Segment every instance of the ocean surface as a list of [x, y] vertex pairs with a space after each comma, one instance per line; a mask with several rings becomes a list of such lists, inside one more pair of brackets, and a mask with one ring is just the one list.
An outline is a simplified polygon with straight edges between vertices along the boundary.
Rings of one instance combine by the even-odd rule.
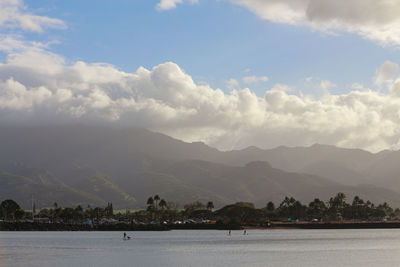
[[207, 230], [200, 231], [194, 230], [159, 232], [127, 232], [133, 238], [127, 242], [122, 239], [123, 232], [0, 232], [0, 267], [7, 266], [33, 266], [37, 267], [58, 266], [320, 266], [400, 266], [400, 230], [393, 229], [389, 230], [247, 230], [248, 235], [243, 235], [243, 231], [235, 231], [229, 236], [227, 231]]

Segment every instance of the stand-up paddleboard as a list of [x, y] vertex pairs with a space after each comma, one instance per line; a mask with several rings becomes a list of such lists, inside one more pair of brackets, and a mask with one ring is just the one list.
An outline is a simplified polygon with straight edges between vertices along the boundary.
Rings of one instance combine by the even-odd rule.
[[123, 236], [123, 240], [126, 240], [124, 241], [129, 240], [132, 238], [125, 233], [127, 232], [124, 232]]

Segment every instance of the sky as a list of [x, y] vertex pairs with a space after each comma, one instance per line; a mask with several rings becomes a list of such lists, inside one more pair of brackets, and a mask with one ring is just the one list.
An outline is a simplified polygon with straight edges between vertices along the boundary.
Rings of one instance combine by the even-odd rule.
[[223, 150], [239, 149], [254, 145], [264, 149], [281, 145], [294, 146], [308, 146], [316, 143], [363, 149], [373, 152], [400, 147], [400, 0], [337, 0], [113, 0], [62, 1], [58, 0], [0, 0], [0, 124], [32, 125], [78, 123], [101, 124], [119, 127], [144, 127], [188, 142], [201, 141]]

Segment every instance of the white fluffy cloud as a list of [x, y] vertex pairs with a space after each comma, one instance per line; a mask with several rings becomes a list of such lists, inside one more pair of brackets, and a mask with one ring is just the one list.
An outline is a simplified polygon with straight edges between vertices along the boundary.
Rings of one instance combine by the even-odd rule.
[[240, 87], [239, 83], [237, 79], [232, 78], [227, 81], [226, 82], [226, 86], [227, 88], [232, 90], [233, 89], [238, 89]]
[[156, 7], [159, 10], [167, 10], [176, 8], [177, 5], [186, 2], [190, 2], [188, 3], [194, 4], [198, 2], [198, 0], [160, 0]]
[[61, 20], [44, 16], [41, 16], [29, 13], [27, 9], [22, 0], [0, 0], [0, 28], [19, 28], [23, 30], [37, 32], [42, 32], [44, 28], [65, 28], [65, 23]]
[[[240, 148], [252, 145], [263, 147], [274, 147], [281, 144], [294, 146], [320, 143], [368, 149], [372, 151], [400, 147], [400, 80], [397, 63], [387, 61], [377, 69], [374, 79], [377, 84], [385, 84], [390, 91], [386, 94], [369, 90], [358, 84], [354, 85], [355, 90], [347, 94], [333, 95], [328, 90], [336, 85], [323, 79], [318, 88], [325, 92], [320, 98], [290, 94], [291, 88], [283, 84], [276, 84], [261, 97], [248, 89], [239, 89], [239, 82], [232, 78], [229, 83], [232, 89], [229, 93], [204, 85], [198, 84], [175, 63], [167, 62], [150, 69], [139, 67], [135, 73], [127, 73], [107, 64], [79, 62], [68, 64], [64, 58], [47, 50], [47, 44], [30, 42], [17, 35], [0, 35], [0, 50], [8, 55], [0, 65], [0, 123], [57, 123], [68, 122], [113, 124], [126, 127], [139, 126], [162, 132], [187, 141], [202, 141], [222, 149]], [[343, 29], [360, 33], [367, 37], [372, 31], [360, 31], [366, 25], [375, 30], [397, 22], [396, 6], [385, 16], [381, 15], [396, 1], [378, 1], [362, 0], [371, 4], [377, 14], [371, 14], [369, 7], [359, 14], [355, 11], [362, 5], [360, 1], [343, 2], [339, 1], [332, 2], [311, 0], [286, 1], [230, 0], [235, 3], [246, 6], [264, 18], [275, 22], [310, 25], [314, 27], [332, 29]], [[20, 0], [0, 0], [0, 27], [15, 28], [39, 32], [45, 27], [62, 27], [64, 23], [55, 19], [29, 14]], [[159, 9], [169, 9], [185, 1], [161, 0]], [[249, 77], [246, 82], [267, 81], [267, 77]], [[382, 41], [395, 41], [399, 34], [388, 38], [371, 38]], [[322, 11], [314, 15], [316, 7]], [[390, 26], [387, 31], [394, 33]], [[383, 37], [387, 32], [379, 32]], [[348, 25], [359, 25], [352, 28]]]
[[[83, 122], [116, 124], [122, 126], [139, 126], [163, 132], [187, 141], [195, 141], [200, 140], [222, 149], [239, 148], [251, 145], [257, 145], [263, 147], [273, 147], [281, 144], [290, 145], [309, 145], [315, 142], [350, 147], [357, 147], [375, 151], [398, 146], [400, 142], [400, 79], [390, 84], [391, 91], [388, 95], [369, 90], [355, 91], [341, 95], [332, 95], [328, 93], [318, 99], [290, 94], [287, 86], [278, 85], [267, 91], [264, 97], [259, 97], [249, 89], [234, 89], [229, 93], [203, 85], [196, 84], [191, 77], [177, 65], [171, 62], [161, 64], [151, 69], [139, 68], [135, 73], [127, 73], [107, 64], [89, 64], [81, 61], [68, 66], [62, 57], [36, 48], [10, 53], [5, 63], [0, 64], [0, 122], [24, 122], [28, 120], [32, 123], [40, 122]], [[321, 86], [331, 86], [330, 82], [325, 82]], [[46, 64], [33, 64], [36, 62], [45, 62]]]
[[293, 91], [293, 87], [292, 89], [289, 85], [285, 84], [283, 84], [277, 83], [279, 84], [276, 84], [270, 89], [273, 90], [288, 92]]
[[47, 99], [51, 96], [51, 92], [46, 88], [41, 86], [36, 88], [28, 89], [22, 84], [16, 81], [12, 78], [10, 78], [6, 81], [0, 83], [0, 89], [1, 87], [0, 96], [0, 109], [7, 110], [25, 110], [29, 111], [34, 105], [40, 105], [43, 101]]
[[243, 82], [250, 84], [252, 83], [265, 82], [266, 82], [270, 79], [266, 76], [256, 76], [252, 75], [254, 76], [246, 76], [242, 78]]
[[351, 0], [353, 1], [341, 0], [334, 1], [328, 0], [270, 0], [266, 1], [262, 0], [229, 0], [230, 2], [246, 7], [264, 19], [272, 22], [296, 25], [306, 25], [318, 30], [329, 31], [341, 30], [356, 33], [366, 38], [377, 41], [383, 44], [400, 44], [400, 0], [387, 0], [383, 1], [369, 0]]
[[323, 92], [323, 93], [328, 94], [329, 94], [329, 90], [335, 87], [337, 87], [335, 86], [337, 85], [332, 82], [328, 80], [322, 80], [320, 84], [320, 87]]
[[[223, 0], [245, 7], [263, 19], [274, 23], [278, 23], [303, 26], [307, 26], [317, 30], [329, 32], [345, 31], [358, 34], [368, 39], [376, 41], [384, 45], [391, 44], [400, 45], [400, 0], [296, 0]], [[186, 0], [162, 0], [157, 6], [158, 9], [170, 9], [175, 8], [177, 4], [181, 3]]]
[[386, 61], [383, 65], [376, 70], [376, 73], [374, 79], [376, 84], [381, 85], [385, 83], [389, 83], [389, 84], [393, 82], [393, 79], [395, 79], [398, 73], [399, 69], [399, 65], [396, 63], [390, 61]]

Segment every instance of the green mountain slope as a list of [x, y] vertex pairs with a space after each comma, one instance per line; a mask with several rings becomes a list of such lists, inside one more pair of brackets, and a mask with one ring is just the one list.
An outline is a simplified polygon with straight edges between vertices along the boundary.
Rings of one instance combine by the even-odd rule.
[[135, 198], [123, 190], [109, 179], [110, 178], [100, 175], [102, 174], [97, 174], [96, 176], [92, 176], [84, 178], [75, 185], [75, 187], [82, 191], [86, 192], [108, 202], [112, 202], [116, 207], [122, 207], [124, 208], [137, 206], [137, 202]]
[[0, 195], [2, 200], [7, 199], [13, 199], [19, 203], [23, 208], [30, 208], [32, 204], [32, 196], [39, 207], [52, 207], [54, 202], [57, 202], [59, 205], [64, 206], [87, 205], [88, 203], [92, 203], [96, 205], [105, 205], [106, 203], [100, 198], [85, 192], [60, 184], [57, 185], [53, 184], [46, 184], [38, 183], [31, 179], [26, 177], [14, 175], [0, 171]]
[[58, 202], [76, 204], [91, 204], [113, 202], [116, 207], [143, 207], [147, 198], [151, 195], [158, 194], [170, 201], [185, 203], [196, 200], [211, 201], [219, 205], [240, 201], [250, 201], [263, 206], [269, 199], [278, 202], [288, 194], [306, 202], [317, 196], [325, 200], [339, 191], [346, 191], [349, 196], [358, 194], [377, 202], [399, 203], [400, 183], [397, 175], [400, 171], [398, 161], [400, 153], [388, 151], [376, 154], [356, 149], [344, 149], [331, 146], [319, 145], [294, 148], [282, 147], [266, 150], [253, 147], [235, 151], [221, 152], [202, 143], [186, 143], [161, 134], [138, 128], [120, 129], [97, 126], [68, 125], [68, 126], [22, 127], [0, 126], [0, 170], [4, 171], [0, 179], [0, 199], [14, 196], [24, 203], [30, 203], [31, 194], [42, 196], [44, 203]]

